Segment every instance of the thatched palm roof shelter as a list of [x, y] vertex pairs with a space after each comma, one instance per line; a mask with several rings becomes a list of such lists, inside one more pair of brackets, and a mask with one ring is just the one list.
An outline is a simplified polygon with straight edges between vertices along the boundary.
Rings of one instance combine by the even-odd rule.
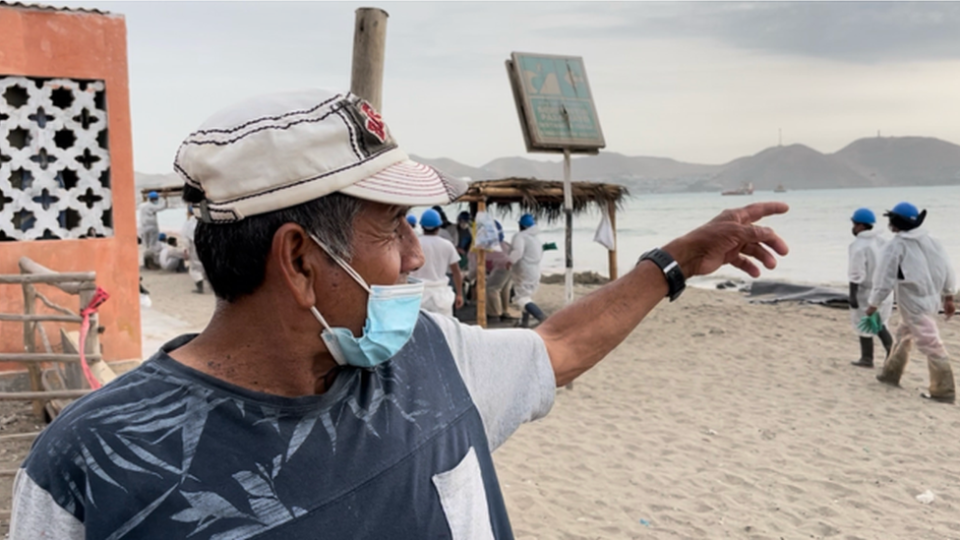
[[[564, 217], [563, 182], [522, 178], [504, 178], [506, 179], [477, 181], [471, 183], [467, 192], [456, 201], [471, 204], [472, 213], [488, 210], [488, 206], [496, 205], [495, 211], [507, 213], [517, 204], [522, 212], [533, 214], [543, 221], [552, 222]], [[616, 237], [616, 210], [629, 194], [627, 188], [620, 185], [589, 182], [571, 182], [571, 190], [574, 214], [586, 212], [592, 205], [607, 211]], [[140, 190], [144, 200], [150, 191], [156, 191], [163, 197], [176, 198], [182, 196], [182, 185]], [[478, 294], [477, 319], [481, 326], [486, 327], [485, 294]], [[618, 274], [615, 250], [609, 252], [609, 279], [616, 279]], [[481, 271], [478, 275], [478, 291], [485, 291], [485, 274]], [[478, 268], [483, 268], [485, 252], [478, 251]]]
[[[563, 182], [538, 180], [529, 178], [508, 178], [498, 180], [478, 181], [471, 183], [469, 189], [457, 202], [469, 202], [473, 211], [486, 211], [488, 205], [496, 205], [500, 211], [507, 211], [516, 203], [522, 211], [545, 219], [549, 222], [557, 220], [564, 215], [564, 205]], [[574, 213], [585, 212], [592, 204], [607, 211], [616, 237], [616, 210], [628, 193], [626, 188], [619, 185], [588, 182], [571, 182], [571, 191]], [[477, 321], [480, 326], [486, 327], [485, 272], [477, 272]], [[616, 250], [609, 252], [608, 262], [610, 279], [617, 279], [617, 269]], [[478, 253], [478, 268], [484, 268], [485, 254], [481, 249]]]
[[[471, 183], [469, 189], [458, 201], [475, 204], [481, 200], [485, 201], [487, 206], [494, 204], [506, 210], [517, 204], [521, 210], [552, 222], [563, 217], [563, 182], [559, 181], [538, 180], [531, 178], [504, 178], [506, 179], [478, 181]], [[624, 198], [629, 194], [627, 188], [621, 185], [590, 182], [572, 182], [573, 213], [578, 214], [584, 212], [592, 205], [602, 208], [614, 208], [621, 205]]]

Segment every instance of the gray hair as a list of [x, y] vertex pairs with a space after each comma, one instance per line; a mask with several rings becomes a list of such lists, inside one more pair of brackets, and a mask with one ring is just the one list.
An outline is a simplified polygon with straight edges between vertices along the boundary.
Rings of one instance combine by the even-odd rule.
[[337, 192], [296, 206], [249, 217], [236, 222], [224, 223], [198, 223], [195, 235], [197, 253], [204, 267], [205, 272], [217, 297], [231, 303], [253, 292], [262, 285], [265, 276], [266, 265], [275, 232], [286, 223], [296, 223], [323, 242], [336, 255], [348, 261], [352, 259], [352, 244], [354, 223], [363, 203], [357, 199]]

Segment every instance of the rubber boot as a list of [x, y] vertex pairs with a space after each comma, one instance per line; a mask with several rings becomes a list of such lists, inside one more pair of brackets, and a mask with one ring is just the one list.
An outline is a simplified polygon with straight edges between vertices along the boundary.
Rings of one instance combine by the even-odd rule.
[[520, 322], [517, 323], [517, 327], [526, 328], [529, 326], [530, 315], [525, 309], [522, 313]]
[[887, 358], [884, 364], [882, 372], [876, 377], [879, 382], [898, 386], [899, 382], [909, 358], [910, 350], [912, 346], [912, 338], [906, 338], [896, 343], [891, 353]]
[[949, 358], [945, 356], [928, 356], [928, 364], [930, 379], [929, 393], [922, 396], [935, 401], [946, 403], [954, 403], [956, 398], [955, 383]]
[[204, 282], [205, 281], [202, 280], [195, 282], [195, 290], [192, 292], [199, 294], [204, 294]]
[[874, 368], [874, 342], [872, 337], [860, 337], [861, 358], [855, 362], [851, 362], [852, 365], [860, 367], [870, 368]]
[[542, 323], [547, 317], [541, 309], [533, 302], [528, 302], [524, 307], [524, 311], [527, 312], [535, 318]]
[[886, 352], [885, 358], [889, 356], [892, 348], [893, 340], [891, 335], [888, 329], [884, 325], [881, 330], [878, 334], [878, 336], [881, 341]]

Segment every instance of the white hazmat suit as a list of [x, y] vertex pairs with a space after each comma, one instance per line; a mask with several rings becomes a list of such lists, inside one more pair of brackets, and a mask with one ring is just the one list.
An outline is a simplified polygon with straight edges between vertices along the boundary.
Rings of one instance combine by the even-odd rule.
[[195, 242], [195, 232], [198, 222], [196, 217], [191, 214], [183, 226], [181, 232], [181, 234], [186, 243], [186, 247], [188, 254], [189, 274], [191, 279], [195, 284], [202, 283], [205, 277], [204, 269], [197, 253]]
[[542, 243], [538, 237], [539, 231], [538, 225], [534, 225], [516, 234], [511, 241], [511, 249], [509, 255], [509, 259], [512, 264], [511, 274], [515, 296], [514, 302], [521, 310], [531, 301], [539, 286], [540, 280], [540, 265], [543, 255]]
[[884, 249], [880, 261], [869, 300], [871, 306], [878, 307], [890, 292], [895, 290], [901, 321], [896, 333], [897, 344], [885, 363], [883, 373], [877, 377], [882, 381], [897, 384], [907, 362], [911, 346], [915, 342], [919, 351], [927, 356], [930, 375], [930, 397], [952, 401], [955, 395], [953, 375], [946, 350], [940, 338], [935, 316], [939, 313], [944, 297], [956, 294], [956, 276], [941, 244], [929, 235], [926, 230], [920, 228], [897, 233]]
[[[850, 310], [852, 324], [855, 332], [861, 337], [872, 338], [872, 334], [862, 332], [859, 328], [859, 324], [866, 315], [866, 311], [870, 304], [870, 298], [874, 285], [874, 276], [882, 255], [883, 247], [888, 243], [874, 230], [864, 230], [857, 235], [855, 240], [849, 246], [849, 261], [848, 278], [850, 283], [857, 284], [857, 298], [858, 308]], [[878, 307], [882, 321], [887, 325], [891, 316], [893, 305], [893, 294], [888, 294]]]
[[158, 218], [157, 216], [158, 212], [166, 208], [166, 201], [162, 203], [149, 200], [140, 204], [138, 208], [139, 226], [142, 243], [145, 249], [150, 250], [158, 241], [159, 231]]

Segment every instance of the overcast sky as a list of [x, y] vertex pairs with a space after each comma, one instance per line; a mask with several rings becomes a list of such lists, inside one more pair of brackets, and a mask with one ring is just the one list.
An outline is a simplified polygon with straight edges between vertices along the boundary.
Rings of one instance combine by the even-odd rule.
[[541, 2], [519, 3], [416, 3], [52, 2], [57, 5], [93, 7], [125, 15], [127, 21], [135, 164], [138, 172], [168, 172], [179, 141], [223, 105], [260, 93], [311, 87], [348, 89], [355, 9], [361, 5], [383, 7], [389, 14], [383, 113], [394, 134], [407, 153], [454, 159], [477, 167], [496, 157], [526, 155], [503, 62], [514, 51], [583, 56], [609, 151], [703, 163], [723, 163], [776, 144], [779, 128], [785, 144], [798, 142], [829, 153], [860, 137], [920, 135], [960, 142], [960, 3], [609, 3]]

